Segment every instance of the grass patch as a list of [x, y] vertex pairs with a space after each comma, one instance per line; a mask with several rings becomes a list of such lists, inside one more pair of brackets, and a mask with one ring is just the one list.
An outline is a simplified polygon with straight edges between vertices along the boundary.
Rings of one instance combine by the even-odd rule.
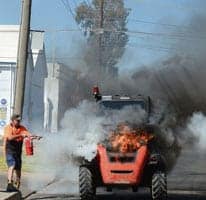
[[[22, 157], [22, 171], [25, 172], [32, 172], [36, 161], [36, 159], [31, 157], [28, 157], [24, 155]], [[8, 167], [7, 169], [7, 165], [5, 159], [3, 155], [1, 155], [0, 158], [0, 171], [7, 171]]]
[[3, 156], [0, 156], [0, 171], [6, 171], [7, 170], [7, 166], [5, 160]]

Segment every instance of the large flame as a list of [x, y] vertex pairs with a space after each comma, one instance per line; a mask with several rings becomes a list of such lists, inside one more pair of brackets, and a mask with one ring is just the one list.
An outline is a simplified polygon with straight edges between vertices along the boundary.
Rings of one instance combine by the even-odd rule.
[[113, 151], [118, 151], [122, 153], [128, 153], [133, 152], [140, 148], [142, 144], [143, 145], [146, 145], [154, 136], [141, 129], [133, 129], [129, 127], [130, 126], [124, 124], [120, 124], [116, 130], [112, 132], [111, 131], [110, 141], [109, 139]]

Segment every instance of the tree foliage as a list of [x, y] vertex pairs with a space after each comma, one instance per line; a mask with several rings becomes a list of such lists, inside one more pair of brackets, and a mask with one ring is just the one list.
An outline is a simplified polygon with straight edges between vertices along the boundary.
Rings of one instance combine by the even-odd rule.
[[[86, 55], [87, 59], [87, 64], [94, 67], [104, 69], [100, 71], [108, 74], [117, 71], [115, 66], [123, 54], [128, 41], [128, 37], [126, 33], [127, 29], [126, 26], [127, 22], [127, 18], [129, 14], [129, 10], [124, 7], [124, 0], [93, 0], [90, 6], [85, 2], [83, 2], [77, 7], [76, 12], [76, 20], [79, 25], [83, 28], [87, 37], [88, 43], [88, 47]], [[101, 5], [101, 1], [103, 1], [103, 18], [101, 18]], [[102, 26], [101, 25], [101, 19], [103, 19]]]

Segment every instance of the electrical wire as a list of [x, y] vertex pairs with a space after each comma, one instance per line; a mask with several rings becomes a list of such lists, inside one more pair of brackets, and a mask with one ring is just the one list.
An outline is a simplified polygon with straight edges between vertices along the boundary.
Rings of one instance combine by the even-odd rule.
[[73, 2], [75, 6], [76, 7], [77, 7], [77, 3], [76, 0], [73, 0]]
[[73, 17], [74, 21], [76, 22], [75, 18], [75, 14], [74, 13], [76, 12], [73, 12], [72, 8], [69, 2], [69, 0], [66, 0], [68, 7], [70, 12]]
[[204, 36], [197, 36], [182, 34], [169, 34], [165, 33], [151, 32], [139, 31], [133, 30], [130, 30], [126, 31], [126, 33], [139, 34], [147, 35], [160, 36], [169, 37], [170, 39], [170, 37], [183, 39], [187, 38], [188, 39], [206, 39], [206, 37]]
[[191, 28], [189, 26], [185, 26], [173, 24], [164, 23], [149, 21], [142, 20], [130, 18], [129, 17], [128, 21], [131, 21], [139, 23], [150, 24], [158, 25], [163, 26], [171, 27], [182, 28], [186, 29]]
[[[123, 33], [128, 34], [132, 36], [136, 36], [141, 35], [157, 37], [167, 37], [169, 39], [179, 39], [184, 40], [188, 39], [193, 40], [206, 40], [206, 36], [197, 36], [193, 35], [179, 34], [171, 34], [160, 32], [150, 32], [135, 30], [122, 30], [108, 29], [104, 29], [105, 33], [106, 32]], [[46, 29], [45, 32], [76, 32], [81, 31], [80, 29]], [[101, 30], [97, 29], [91, 29], [90, 31], [99, 33], [98, 32]]]
[[[66, 10], [69, 11], [69, 12], [71, 15], [74, 21], [78, 28], [78, 32], [79, 31], [83, 32], [81, 29], [76, 23], [75, 15], [70, 5], [69, 0], [61, 0], [61, 1], [63, 4]], [[52, 31], [55, 32], [57, 31]]]
[[[189, 34], [187, 33], [192, 33], [195, 31], [190, 32], [191, 30], [189, 26], [184, 26], [172, 24], [164, 23], [155, 22], [143, 20], [136, 19], [130, 18], [129, 21], [133, 21], [139, 23], [152, 24], [157, 25], [170, 27], [181, 28], [188, 29], [186, 34], [183, 32], [174, 34], [150, 32], [139, 31], [131, 30], [130, 30], [125, 33], [132, 34], [142, 34], [146, 35], [161, 36], [171, 38], [177, 38], [186, 39], [184, 38], [191, 39], [206, 39], [206, 37], [202, 35], [200, 35], [196, 36], [196, 35]], [[75, 15], [69, 2], [69, 0], [61, 0], [64, 5], [65, 9], [69, 11], [75, 22], [76, 22], [75, 17]], [[119, 31], [111, 30], [106, 30], [111, 32], [112, 31], [117, 32]], [[78, 25], [78, 29], [79, 29], [82, 31], [80, 27]], [[95, 30], [96, 29], [92, 30], [95, 31]], [[116, 19], [115, 17], [114, 19]], [[112, 20], [111, 18], [110, 20]], [[85, 1], [86, 3], [86, 0]], [[88, 1], [87, 2], [88, 4]]]

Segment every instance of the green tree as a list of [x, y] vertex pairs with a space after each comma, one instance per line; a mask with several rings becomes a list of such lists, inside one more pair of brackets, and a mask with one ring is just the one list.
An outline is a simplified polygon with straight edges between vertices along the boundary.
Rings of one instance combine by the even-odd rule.
[[98, 72], [105, 73], [103, 74], [109, 75], [109, 74], [114, 76], [118, 71], [116, 65], [119, 60], [124, 53], [125, 47], [128, 41], [128, 37], [126, 33], [127, 29], [126, 26], [127, 22], [127, 18], [129, 14], [129, 10], [124, 7], [124, 0], [93, 0], [90, 6], [86, 2], [82, 2], [77, 8], [76, 11], [76, 20], [79, 25], [83, 28], [87, 37], [88, 44], [88, 48], [86, 50], [85, 59], [88, 65]]

